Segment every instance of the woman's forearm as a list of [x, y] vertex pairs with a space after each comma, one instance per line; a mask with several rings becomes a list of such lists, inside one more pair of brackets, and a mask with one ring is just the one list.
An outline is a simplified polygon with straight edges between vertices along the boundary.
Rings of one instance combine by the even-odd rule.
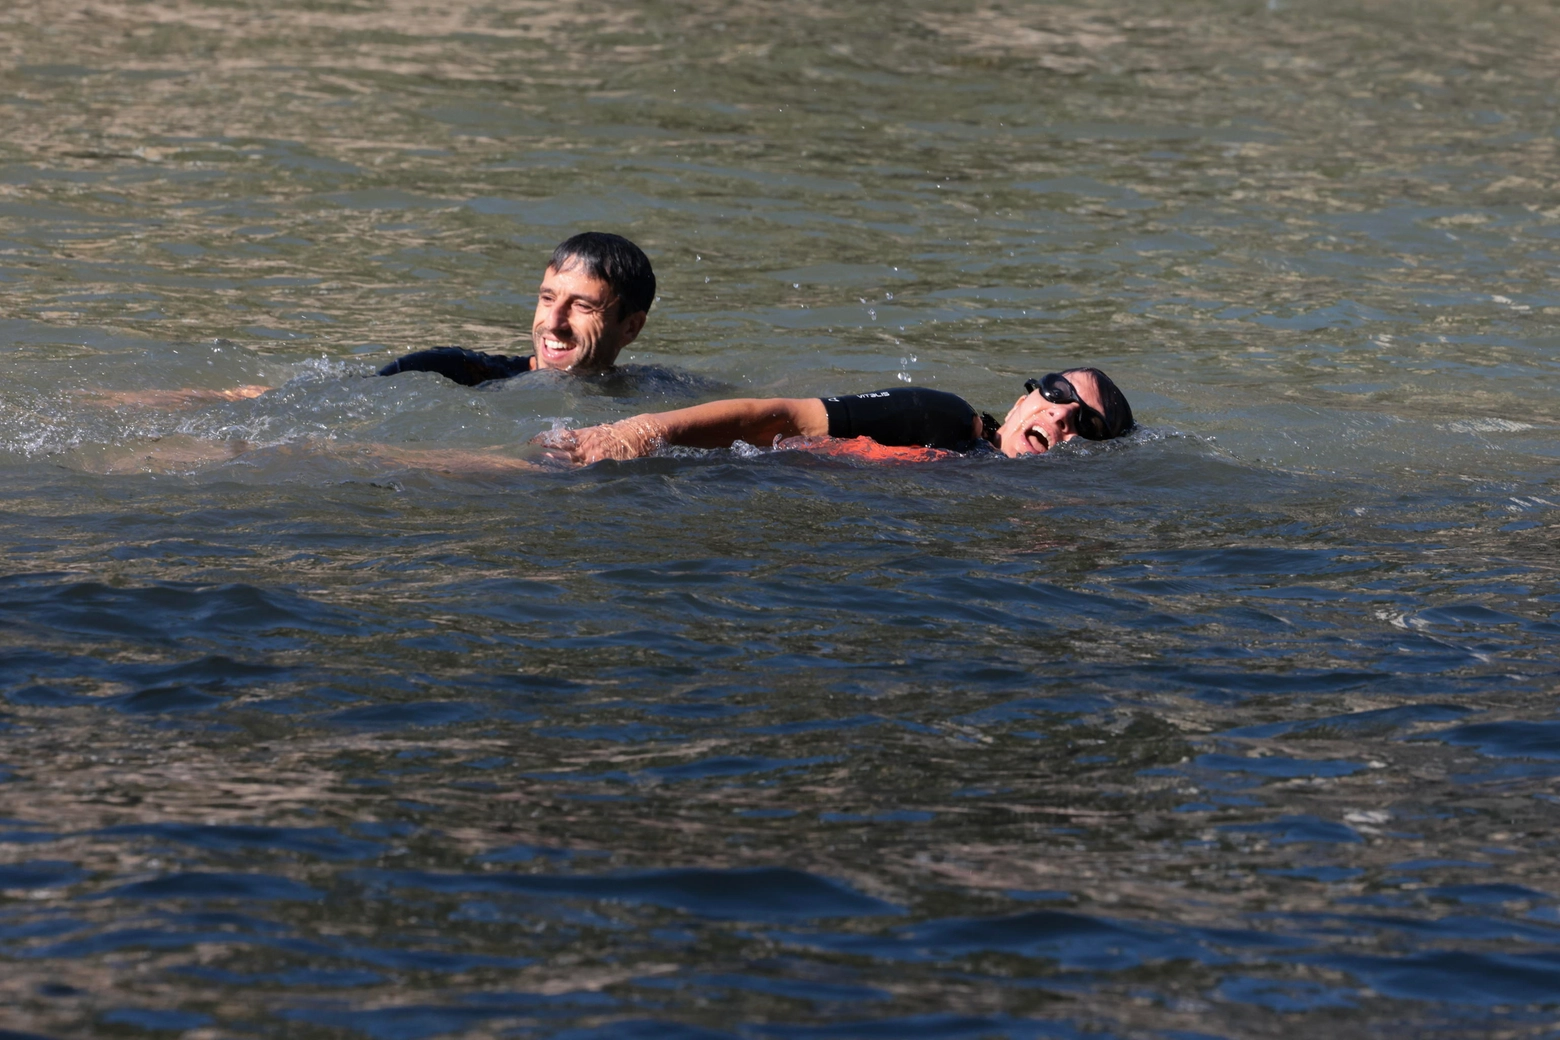
[[751, 398], [722, 400], [668, 412], [636, 417], [654, 423], [665, 443], [694, 447], [712, 448], [729, 446], [739, 440], [766, 447], [778, 437], [823, 435], [827, 433], [828, 419], [820, 399]]
[[627, 459], [645, 456], [664, 444], [709, 448], [726, 447], [739, 440], [766, 447], [778, 437], [827, 435], [828, 418], [821, 399], [754, 398], [724, 400], [667, 412], [642, 414], [611, 424], [543, 436], [537, 439], [577, 463], [587, 464], [607, 459]]

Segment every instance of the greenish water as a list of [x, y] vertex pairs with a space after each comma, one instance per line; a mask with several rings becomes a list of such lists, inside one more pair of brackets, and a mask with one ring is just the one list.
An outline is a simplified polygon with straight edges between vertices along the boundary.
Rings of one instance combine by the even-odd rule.
[[[0, 959], [4, 1027], [43, 1036], [982, 1037], [1550, 1036], [1560, 991], [1555, 834], [1556, 517], [1557, 15], [1545, 4], [784, 4], [38, 3], [0, 11], [0, 352], [0, 541]], [[983, 457], [874, 467], [792, 451], [685, 452], [585, 469], [462, 475], [398, 462], [407, 449], [482, 448], [525, 459], [535, 433], [733, 394], [811, 395], [929, 384], [1001, 414], [1027, 377], [1085, 361], [1107, 368], [1133, 401], [1139, 433], [1022, 462]], [[653, 257], [661, 293], [621, 380], [533, 377], [471, 390], [425, 375], [363, 378], [395, 355], [435, 344], [524, 352], [539, 271], [555, 242], [586, 227], [628, 234]], [[128, 404], [111, 393], [275, 385], [254, 401]]]

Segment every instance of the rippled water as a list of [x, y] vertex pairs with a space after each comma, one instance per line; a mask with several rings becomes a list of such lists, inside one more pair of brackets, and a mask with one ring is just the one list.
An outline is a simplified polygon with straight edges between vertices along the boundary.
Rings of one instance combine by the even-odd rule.
[[[975, 1037], [1552, 1036], [1560, 990], [1555, 504], [1560, 16], [1543, 3], [904, 4], [275, 2], [28, 2], [0, 11], [0, 265], [6, 381], [0, 388], [0, 696], [0, 1001], [7, 1028], [45, 1036]], [[913, 383], [953, 390], [1000, 414], [1026, 377], [1086, 360], [1105, 366], [1132, 397], [1141, 432], [1025, 462], [979, 457], [885, 467], [791, 451], [690, 452], [575, 471], [461, 473], [407, 462], [413, 448], [489, 448], [523, 459], [536, 432], [737, 393], [822, 394]], [[426, 375], [362, 378], [397, 353], [435, 344], [522, 350], [539, 270], [554, 242], [583, 227], [628, 233], [653, 256], [662, 293], [623, 377], [585, 382], [543, 375], [473, 391]], [[277, 385], [257, 400], [124, 403], [114, 392]]]

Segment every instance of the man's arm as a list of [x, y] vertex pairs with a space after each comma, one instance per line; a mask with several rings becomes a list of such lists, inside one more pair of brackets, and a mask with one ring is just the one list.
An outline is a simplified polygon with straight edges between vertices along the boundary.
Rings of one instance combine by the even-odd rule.
[[127, 406], [172, 409], [188, 407], [203, 403], [252, 399], [273, 388], [264, 385], [248, 384], [226, 390], [186, 388], [174, 390], [117, 391], [109, 390], [81, 390], [73, 392], [88, 404], [107, 407]]
[[338, 449], [339, 453], [371, 458], [410, 468], [431, 470], [460, 476], [499, 477], [510, 473], [538, 469], [534, 463], [496, 454], [491, 451], [464, 449], [418, 449], [378, 444], [349, 445]]
[[[416, 352], [396, 359], [379, 370], [378, 375], [387, 376], [401, 372], [424, 371], [435, 372], [463, 385], [474, 386], [490, 380], [507, 378], [532, 371], [533, 359], [530, 355], [516, 357], [492, 354], [453, 347], [440, 347]], [[273, 388], [265, 385], [248, 384], [225, 390], [192, 388], [136, 391], [82, 390], [75, 393], [91, 404], [106, 406], [128, 406], [175, 409], [216, 402], [253, 399]]]
[[611, 424], [543, 436], [537, 440], [560, 452], [571, 461], [583, 465], [607, 459], [627, 459], [645, 456], [663, 444], [705, 448], [726, 447], [739, 440], [765, 447], [778, 437], [827, 435], [829, 419], [821, 399], [753, 398], [723, 400], [668, 412], [643, 414]]

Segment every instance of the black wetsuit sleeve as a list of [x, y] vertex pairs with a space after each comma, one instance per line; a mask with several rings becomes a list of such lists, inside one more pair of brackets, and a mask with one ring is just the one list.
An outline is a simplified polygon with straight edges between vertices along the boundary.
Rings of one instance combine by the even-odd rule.
[[508, 378], [531, 370], [532, 357], [489, 354], [452, 346], [417, 351], [391, 362], [379, 370], [378, 375], [387, 376], [401, 372], [418, 371], [435, 372], [463, 385], [472, 386], [491, 380]]
[[848, 396], [823, 398], [831, 437], [846, 439], [865, 436], [887, 446], [923, 446], [962, 451], [975, 447], [974, 422], [977, 413], [965, 400], [951, 393], [921, 388], [902, 387]]

